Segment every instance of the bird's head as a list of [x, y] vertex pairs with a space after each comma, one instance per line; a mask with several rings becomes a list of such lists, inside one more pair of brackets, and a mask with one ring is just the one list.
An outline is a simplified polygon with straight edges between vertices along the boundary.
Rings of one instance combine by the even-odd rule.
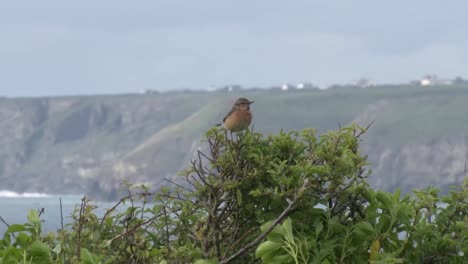
[[248, 109], [250, 108], [250, 104], [254, 103], [254, 101], [249, 101], [248, 99], [244, 98], [240, 98], [238, 99], [237, 99], [234, 105], [235, 108], [242, 109]]

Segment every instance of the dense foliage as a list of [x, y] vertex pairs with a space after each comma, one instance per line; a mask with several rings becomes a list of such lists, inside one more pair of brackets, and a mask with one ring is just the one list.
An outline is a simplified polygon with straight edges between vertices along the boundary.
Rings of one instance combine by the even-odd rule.
[[317, 136], [314, 129], [268, 136], [251, 132], [234, 135], [213, 129], [207, 132], [206, 144], [207, 151], [199, 151], [189, 167], [170, 186], [157, 193], [150, 193], [143, 187], [128, 187], [128, 194], [104, 215], [97, 216], [93, 203], [84, 197], [80, 206], [74, 211], [72, 224], [54, 233], [42, 234], [39, 212], [29, 211], [28, 224], [11, 224], [0, 242], [0, 263], [247, 263], [446, 263], [466, 263], [468, 258], [468, 180], [461, 186], [456, 187], [449, 196], [440, 196], [437, 189], [431, 187], [403, 197], [398, 192], [390, 193], [374, 190], [365, 182], [370, 173], [366, 168], [368, 159], [359, 152], [359, 141], [366, 128], [353, 125]]

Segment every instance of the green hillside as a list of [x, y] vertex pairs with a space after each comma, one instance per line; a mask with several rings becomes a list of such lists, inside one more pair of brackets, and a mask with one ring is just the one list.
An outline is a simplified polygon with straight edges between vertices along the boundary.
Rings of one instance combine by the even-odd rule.
[[468, 110], [468, 86], [442, 86], [426, 87], [401, 85], [365, 88], [343, 87], [327, 90], [294, 90], [290, 91], [268, 90], [249, 90], [233, 92], [177, 92], [158, 94], [136, 94], [128, 95], [0, 99], [0, 141], [3, 147], [0, 151], [0, 180], [5, 183], [3, 188], [18, 191], [29, 191], [106, 194], [116, 192], [122, 179], [138, 182], [158, 184], [165, 177], [172, 177], [187, 165], [196, 149], [203, 149], [202, 139], [204, 132], [222, 120], [237, 97], [244, 96], [256, 102], [252, 105], [254, 131], [265, 133], [276, 133], [281, 130], [299, 130], [305, 128], [316, 128], [319, 133], [355, 122], [362, 125], [375, 121], [368, 134], [363, 137], [363, 150], [369, 157], [374, 174], [370, 180], [377, 187], [385, 189], [418, 187], [420, 180], [445, 187], [460, 181], [468, 151], [465, 138], [468, 134]]

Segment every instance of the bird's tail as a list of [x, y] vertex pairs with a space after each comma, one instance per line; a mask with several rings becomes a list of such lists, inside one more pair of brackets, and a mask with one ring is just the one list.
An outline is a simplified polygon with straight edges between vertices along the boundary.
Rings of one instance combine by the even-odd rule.
[[224, 127], [223, 123], [219, 123], [214, 126], [218, 129], [216, 130], [223, 130], [224, 128]]

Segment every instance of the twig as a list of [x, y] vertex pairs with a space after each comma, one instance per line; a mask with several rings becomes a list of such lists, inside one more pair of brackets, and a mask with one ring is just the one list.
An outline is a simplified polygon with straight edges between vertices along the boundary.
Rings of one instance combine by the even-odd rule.
[[64, 230], [63, 217], [63, 209], [61, 196], [59, 197], [60, 209], [61, 225], [61, 230]]
[[374, 119], [373, 121], [372, 121], [359, 133], [354, 137], [358, 138], [368, 130], [372, 125], [375, 121]]
[[167, 252], [167, 256], [166, 256], [168, 259], [171, 253], [170, 244], [169, 226], [168, 221], [168, 217], [167, 213], [166, 206], [163, 206], [164, 219], [165, 225], [165, 229], [166, 235], [165, 239], [166, 247], [168, 251]]
[[157, 219], [161, 215], [157, 215], [137, 225], [130, 229], [129, 229], [123, 233], [120, 234], [109, 240], [110, 244], [111, 243], [116, 240], [125, 236], [135, 231], [140, 227], [144, 225], [148, 224]]
[[467, 162], [465, 159], [464, 168], [464, 172], [465, 176], [468, 176], [467, 173]]
[[[237, 245], [249, 235], [254, 231], [254, 228], [252, 228], [249, 230], [236, 241], [230, 245], [226, 251], [226, 253], [223, 257], [225, 258], [227, 253], [233, 248]], [[238, 229], [236, 226], [236, 229], [234, 233], [233, 238], [237, 233]]]
[[174, 181], [170, 179], [164, 178], [163, 180], [168, 182], [180, 188], [192, 193], [193, 191], [194, 193], [194, 191], [182, 185], [177, 183]]
[[177, 196], [173, 196], [169, 194], [157, 194], [156, 197], [160, 197], [164, 198], [177, 200], [184, 201], [190, 201], [190, 199], [186, 199], [179, 196], [175, 197]]
[[275, 227], [279, 224], [293, 211], [294, 207], [299, 199], [301, 197], [297, 195], [293, 201], [288, 200], [288, 205], [278, 217], [273, 221], [272, 225], [255, 239], [246, 245], [228, 258], [221, 261], [220, 264], [225, 264], [230, 262], [242, 255], [252, 248], [258, 245]]
[[289, 213], [293, 208], [295, 204], [295, 201], [291, 202], [290, 200], [288, 206], [283, 212], [282, 212], [278, 218], [276, 218], [272, 225], [265, 231], [255, 239], [239, 250], [228, 258], [220, 262], [222, 264], [226, 264], [240, 256], [261, 242], [271, 231], [287, 217]]
[[81, 236], [83, 221], [83, 214], [85, 213], [86, 201], [86, 197], [85, 194], [81, 200], [81, 203], [79, 213], [78, 221], [77, 240], [77, 256], [78, 260], [81, 260]]
[[214, 159], [209, 157], [205, 154], [199, 150], [197, 150], [197, 154], [198, 152], [197, 156], [198, 154], [200, 159], [200, 156], [202, 156], [212, 163], [214, 162]]
[[[162, 216], [164, 212], [160, 212], [156, 215], [143, 222], [136, 225], [130, 229], [128, 229], [124, 232], [116, 236], [109, 240], [107, 241], [111, 243], [114, 241], [127, 235], [132, 233], [138, 229], [138, 228], [148, 224], [150, 224], [157, 219], [157, 218]], [[174, 213], [179, 209], [167, 210], [166, 208], [165, 212], [169, 217], [170, 215], [170, 214]]]
[[0, 221], [3, 223], [9, 228], [10, 226], [0, 215]]
[[110, 209], [108, 209], [101, 220], [98, 230], [99, 228], [100, 230], [105, 220], [109, 215], [112, 211], [113, 211], [121, 204], [126, 200], [132, 197], [132, 196], [139, 195], [147, 196], [152, 194], [148, 192], [139, 192], [141, 193], [130, 194], [122, 198]]

